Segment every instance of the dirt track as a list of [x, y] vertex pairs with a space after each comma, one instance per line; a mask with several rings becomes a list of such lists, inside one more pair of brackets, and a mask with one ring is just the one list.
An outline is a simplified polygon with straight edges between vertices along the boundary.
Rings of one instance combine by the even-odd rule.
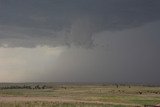
[[52, 102], [67, 103], [83, 103], [98, 104], [106, 104], [121, 105], [125, 105], [128, 106], [126, 105], [131, 106], [141, 106], [139, 105], [132, 104], [120, 103], [108, 102], [94, 101], [88, 101], [82, 100], [68, 99], [61, 98], [51, 97], [0, 97], [0, 102], [16, 102], [14, 101], [18, 102], [22, 101], [26, 102], [31, 101], [41, 101]]

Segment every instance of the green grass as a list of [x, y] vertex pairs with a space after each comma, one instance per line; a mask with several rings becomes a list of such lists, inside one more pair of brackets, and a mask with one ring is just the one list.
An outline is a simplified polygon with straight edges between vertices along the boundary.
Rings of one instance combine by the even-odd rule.
[[39, 102], [35, 101], [37, 102], [16, 102], [8, 103], [2, 102], [0, 103], [0, 107], [124, 107], [126, 106], [118, 105], [113, 105], [99, 104], [94, 104], [80, 103], [60, 103], [46, 102]]
[[[63, 104], [59, 103], [43, 102], [17, 102], [8, 103], [0, 102], [0, 107], [11, 107], [10, 104], [13, 107], [20, 107], [20, 105], [26, 105], [23, 107], [42, 107], [43, 104], [43, 107], [94, 107], [95, 104], [95, 107], [125, 107], [116, 104], [123, 104], [121, 105], [128, 104], [142, 105], [141, 106], [148, 104], [149, 105], [155, 105], [159, 103], [160, 103], [160, 87], [155, 87], [135, 86], [131, 86], [131, 88], [130, 88], [127, 86], [119, 86], [119, 88], [113, 85], [102, 86], [102, 85], [60, 85], [56, 86], [52, 87], [54, 88], [46, 89], [35, 90], [31, 89], [10, 89], [0, 90], [0, 96], [18, 96], [37, 97], [50, 97], [68, 99], [78, 100], [87, 101], [96, 101], [113, 103], [113, 105], [97, 105], [96, 103], [94, 104], [69, 104], [65, 103]], [[139, 92], [142, 92], [142, 94], [139, 94]], [[66, 88], [66, 89], [64, 88], [65, 86]], [[5, 105], [7, 106], [2, 106]], [[115, 106], [114, 104], [115, 102]]]

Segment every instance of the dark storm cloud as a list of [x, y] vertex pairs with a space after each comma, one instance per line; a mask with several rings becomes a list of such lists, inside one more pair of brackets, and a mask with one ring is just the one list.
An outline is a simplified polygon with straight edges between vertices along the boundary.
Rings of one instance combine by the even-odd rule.
[[[50, 72], [47, 77], [51, 80], [53, 79], [61, 81], [80, 81], [84, 82], [88, 81], [93, 82], [119, 82], [124, 83], [129, 82], [151, 84], [160, 84], [160, 77], [159, 79], [160, 71], [160, 65], [159, 67], [160, 61], [160, 37], [158, 37], [160, 33], [159, 29], [160, 27], [160, 20], [159, 22], [151, 23], [144, 26], [132, 29], [128, 29], [126, 30], [113, 32], [107, 31], [97, 34], [96, 42], [101, 43], [105, 46], [109, 45], [109, 47], [97, 47], [92, 49], [86, 50], [85, 48], [81, 48], [73, 47], [63, 52], [59, 58], [54, 66], [55, 66], [57, 73]], [[60, 76], [63, 76], [63, 79], [59, 79]], [[51, 77], [56, 74], [55, 78]]]
[[[117, 82], [133, 82], [160, 83], [159, 75], [160, 67], [160, 29], [160, 0], [0, 0], [0, 48], [1, 70], [3, 75], [0, 76], [11, 74], [13, 71], [15, 75], [15, 79], [20, 79], [26, 81], [72, 81]], [[7, 75], [8, 80], [12, 81]]]
[[130, 28], [137, 27], [143, 25], [147, 23], [156, 21], [160, 19], [160, 13], [159, 15], [160, 7], [160, 0], [122, 0], [120, 1], [116, 0], [0, 0], [0, 46], [19, 47], [34, 47], [38, 45], [60, 46], [63, 45], [74, 45], [84, 47], [94, 47], [94, 34], [105, 30], [112, 31], [122, 30]]

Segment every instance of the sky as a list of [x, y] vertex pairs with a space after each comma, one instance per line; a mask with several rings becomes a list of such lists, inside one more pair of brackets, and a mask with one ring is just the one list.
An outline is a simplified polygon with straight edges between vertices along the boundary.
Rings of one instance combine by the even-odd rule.
[[0, 82], [105, 82], [135, 83], [156, 84], [160, 84], [160, 28], [160, 0], [0, 0]]

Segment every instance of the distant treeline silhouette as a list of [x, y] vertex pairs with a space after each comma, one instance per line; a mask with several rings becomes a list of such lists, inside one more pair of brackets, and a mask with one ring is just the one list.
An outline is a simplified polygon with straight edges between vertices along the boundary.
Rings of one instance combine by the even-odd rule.
[[0, 89], [44, 89], [48, 87], [46, 85], [40, 86], [41, 85], [32, 86], [26, 85], [20, 86], [14, 85], [16, 86], [9, 86], [1, 87]]

